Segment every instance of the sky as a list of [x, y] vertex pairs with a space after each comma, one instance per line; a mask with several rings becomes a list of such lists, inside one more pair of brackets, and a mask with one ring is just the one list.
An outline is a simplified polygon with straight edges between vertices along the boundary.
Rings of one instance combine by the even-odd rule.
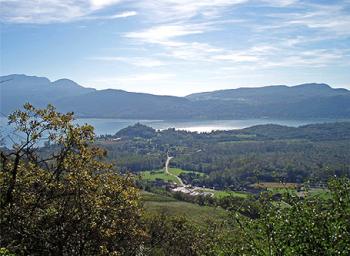
[[23, 74], [49, 77], [50, 81], [66, 77], [86, 87], [122, 89], [129, 91], [182, 96], [196, 92], [243, 87], [256, 87], [281, 84], [292, 85], [312, 82], [327, 83], [334, 87], [342, 87], [350, 89], [350, 0], [149, 0], [0, 0], [1, 52], [0, 61], [0, 75]]

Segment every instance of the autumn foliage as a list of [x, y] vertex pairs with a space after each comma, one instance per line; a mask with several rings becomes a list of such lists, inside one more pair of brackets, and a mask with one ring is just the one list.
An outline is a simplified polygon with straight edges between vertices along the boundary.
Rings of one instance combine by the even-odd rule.
[[[17, 111], [9, 116], [9, 123], [15, 127], [15, 132], [19, 138], [11, 150], [1, 151], [0, 193], [1, 211], [0, 223], [1, 231], [1, 246], [20, 255], [120, 255], [137, 251], [143, 234], [139, 224], [140, 212], [138, 191], [135, 187], [131, 178], [121, 176], [107, 164], [101, 160], [106, 152], [93, 146], [94, 135], [93, 127], [88, 125], [78, 126], [73, 124], [73, 113], [59, 114], [51, 105], [46, 109], [36, 109], [29, 104], [25, 104], [23, 111]], [[43, 141], [50, 146], [50, 150], [38, 147]]]

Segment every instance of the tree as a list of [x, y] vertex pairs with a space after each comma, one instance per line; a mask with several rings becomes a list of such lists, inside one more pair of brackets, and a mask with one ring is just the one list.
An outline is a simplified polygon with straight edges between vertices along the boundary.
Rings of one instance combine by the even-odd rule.
[[350, 255], [350, 180], [347, 178], [334, 178], [329, 181], [328, 187], [330, 191], [326, 199], [319, 196], [309, 196], [302, 199], [298, 197], [290, 191], [285, 194], [280, 202], [273, 201], [270, 193], [261, 193], [259, 200], [259, 213], [257, 219], [243, 219], [239, 217], [235, 217], [241, 228], [243, 241], [241, 248], [240, 254], [249, 255], [342, 255]]
[[73, 113], [61, 114], [55, 111], [54, 107], [49, 105], [46, 109], [37, 109], [29, 104], [24, 104], [24, 110], [18, 110], [9, 116], [9, 125], [13, 126], [21, 139], [13, 145], [12, 149], [1, 149], [0, 176], [0, 225], [1, 233], [0, 246], [21, 255], [131, 255], [136, 253], [143, 239], [143, 233], [140, 224], [141, 208], [139, 204], [139, 195], [131, 177], [119, 175], [110, 165], [102, 161], [105, 151], [93, 145], [94, 139], [93, 127], [88, 125], [77, 126], [73, 124]]

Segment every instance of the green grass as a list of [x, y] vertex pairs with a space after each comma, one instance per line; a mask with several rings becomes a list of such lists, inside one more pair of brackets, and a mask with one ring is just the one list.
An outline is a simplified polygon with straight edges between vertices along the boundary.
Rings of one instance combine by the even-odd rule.
[[[144, 171], [140, 173], [143, 180], [146, 180], [153, 181], [157, 179], [161, 179], [165, 181], [172, 182], [176, 182], [174, 183], [179, 184], [179, 182], [177, 178], [171, 175], [165, 173], [165, 172], [162, 168], [161, 170], [149, 171]], [[177, 168], [169, 168], [169, 172], [174, 175], [178, 176], [183, 173], [196, 173], [202, 176], [206, 175], [204, 173], [189, 171]]]
[[323, 199], [329, 199], [331, 195], [330, 196], [330, 192], [328, 189], [320, 188], [310, 188], [309, 190], [303, 191], [298, 192], [296, 189], [290, 188], [269, 188], [268, 191], [270, 191], [274, 194], [280, 194], [289, 193], [301, 196], [307, 196], [311, 197], [315, 196], [319, 197]]
[[200, 172], [189, 171], [178, 168], [169, 168], [169, 172], [177, 176], [181, 175], [179, 174], [188, 173], [195, 173], [201, 176], [205, 176], [205, 174]]
[[290, 183], [272, 182], [259, 182], [261, 183], [256, 183], [252, 185], [253, 187], [258, 188], [269, 189], [267, 190], [279, 189], [283, 190], [290, 189], [294, 189], [299, 186], [298, 185], [297, 183]]
[[171, 182], [175, 182], [175, 183], [179, 184], [179, 182], [177, 178], [171, 175], [165, 173], [164, 170], [159, 170], [157, 171], [145, 171], [141, 172], [141, 177], [144, 181], [145, 180], [153, 181], [157, 179], [161, 179], [165, 181]]
[[173, 202], [178, 201], [174, 198], [149, 192], [145, 191], [141, 191], [141, 198], [143, 202]]
[[231, 191], [219, 190], [208, 189], [206, 188], [201, 190], [205, 192], [209, 192], [213, 193], [215, 198], [221, 198], [229, 196], [239, 197], [244, 198], [246, 198], [250, 195], [247, 193]]
[[318, 188], [311, 188], [308, 192], [309, 195], [312, 196], [317, 196], [323, 199], [329, 199], [331, 196], [330, 191], [328, 189]]
[[151, 214], [162, 213], [173, 216], [183, 216], [187, 218], [193, 222], [199, 224], [205, 224], [206, 220], [213, 218], [216, 219], [223, 219], [228, 218], [228, 213], [224, 209], [217, 207], [203, 206], [199, 206], [199, 205], [181, 201], [179, 201], [173, 198], [155, 194], [147, 192], [143, 192], [142, 196], [142, 200], [146, 211]]

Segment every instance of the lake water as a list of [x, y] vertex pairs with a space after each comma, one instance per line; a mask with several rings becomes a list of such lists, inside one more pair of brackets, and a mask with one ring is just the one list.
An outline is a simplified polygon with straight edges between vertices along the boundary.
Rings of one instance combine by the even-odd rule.
[[195, 132], [209, 132], [215, 130], [228, 130], [245, 128], [256, 125], [267, 124], [277, 124], [295, 127], [302, 125], [316, 123], [333, 122], [339, 120], [331, 119], [286, 120], [268, 119], [255, 119], [233, 120], [201, 120], [197, 121], [185, 120], [181, 121], [149, 120], [137, 120], [115, 119], [95, 119], [88, 118], [84, 119], [78, 119], [76, 122], [80, 124], [88, 123], [95, 127], [95, 131], [97, 135], [108, 134], [114, 134], [125, 127], [139, 123], [149, 126], [155, 129], [161, 129], [174, 128], [180, 130], [185, 130]]
[[[95, 127], [95, 132], [97, 135], [114, 134], [125, 127], [139, 123], [152, 127], [155, 129], [161, 130], [169, 128], [174, 128], [180, 130], [185, 130], [195, 132], [209, 132], [215, 130], [225, 130], [240, 129], [256, 125], [267, 124], [277, 124], [295, 127], [306, 124], [330, 122], [341, 121], [345, 120], [327, 119], [315, 119], [293, 120], [263, 119], [226, 120], [200, 120], [196, 121], [186, 120], [181, 121], [177, 120], [172, 121], [166, 120], [141, 120], [119, 119], [108, 119], [86, 118], [76, 119], [75, 122], [81, 125], [86, 123]], [[8, 137], [11, 131], [7, 125], [7, 119], [3, 117], [0, 117], [0, 123], [1, 127], [0, 131], [6, 145], [12, 144], [11, 139], [16, 141], [19, 137], [14, 134]]]

